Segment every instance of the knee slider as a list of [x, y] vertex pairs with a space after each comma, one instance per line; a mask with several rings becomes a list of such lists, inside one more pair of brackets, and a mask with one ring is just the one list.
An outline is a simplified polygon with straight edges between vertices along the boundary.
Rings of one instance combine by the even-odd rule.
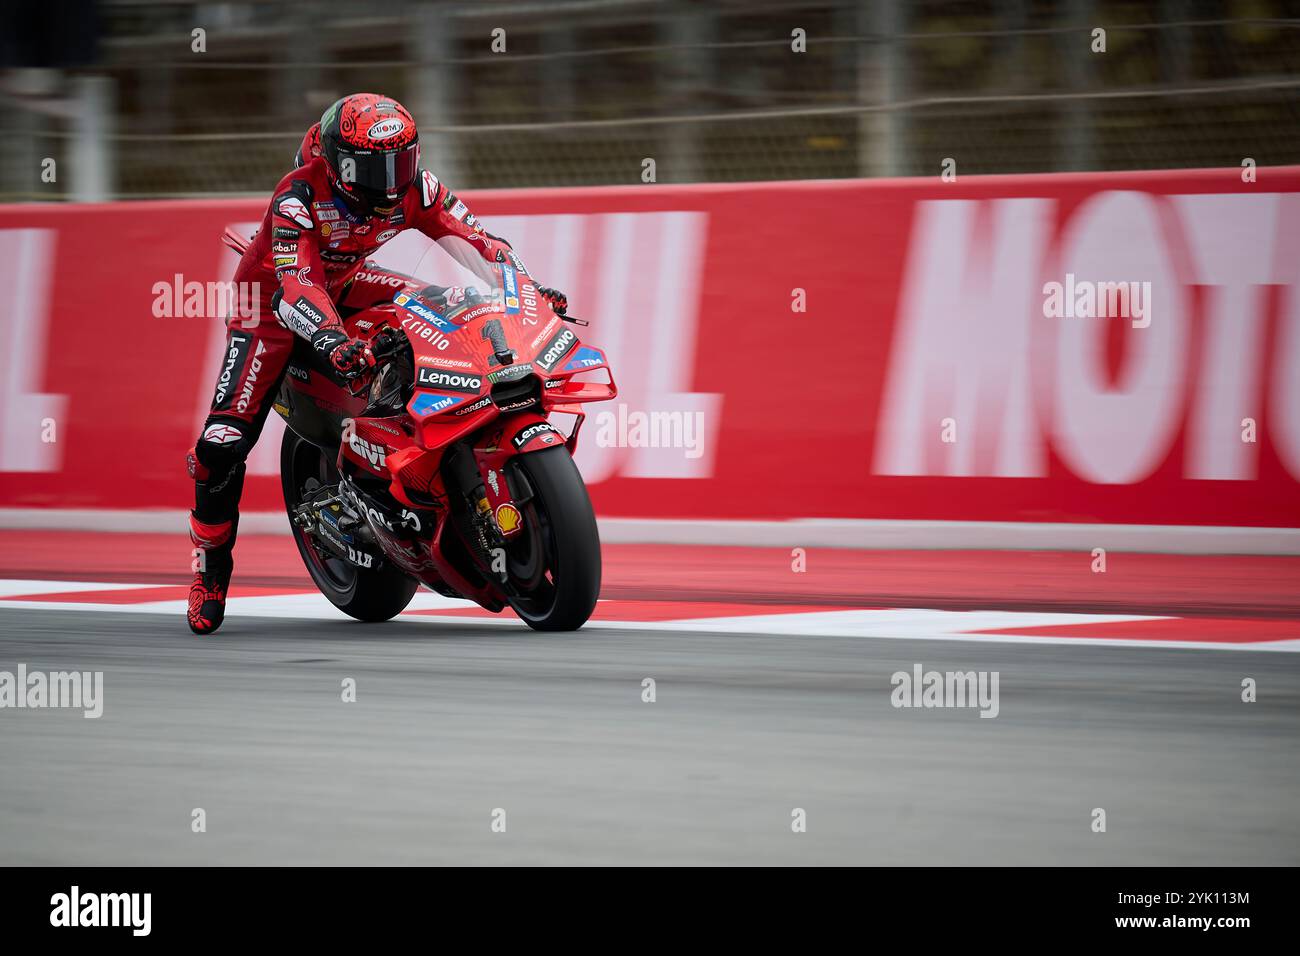
[[191, 475], [200, 481], [214, 476], [219, 480], [224, 478], [245, 460], [251, 449], [251, 443], [245, 433], [246, 424], [217, 419], [209, 420], [200, 439], [192, 451]]

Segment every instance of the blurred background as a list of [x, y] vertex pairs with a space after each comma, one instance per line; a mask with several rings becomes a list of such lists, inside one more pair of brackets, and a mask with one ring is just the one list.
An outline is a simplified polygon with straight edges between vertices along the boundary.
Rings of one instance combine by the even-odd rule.
[[[961, 174], [1238, 166], [1249, 141], [1258, 165], [1300, 164], [1300, 0], [1197, 0], [1141, 3], [1098, 0], [561, 0], [557, 2], [397, 0], [202, 3], [177, 0], [5, 0], [0, 55], [2, 201], [175, 197], [265, 193], [283, 173], [306, 128], [340, 95], [359, 90], [383, 91], [404, 101], [421, 122], [428, 164], [460, 189], [640, 183], [643, 158], [655, 158], [659, 183], [935, 175], [944, 157], [959, 157]], [[1095, 29], [1104, 28], [1105, 53], [1066, 55], [1095, 45]], [[40, 160], [58, 163], [55, 182], [42, 181]]]

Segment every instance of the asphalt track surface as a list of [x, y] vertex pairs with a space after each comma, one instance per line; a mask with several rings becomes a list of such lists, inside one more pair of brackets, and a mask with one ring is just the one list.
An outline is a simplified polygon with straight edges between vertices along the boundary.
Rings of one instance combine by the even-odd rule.
[[[1300, 863], [1300, 655], [1164, 648], [992, 644], [607, 628], [540, 636], [515, 627], [422, 620], [375, 625], [317, 620], [232, 618], [216, 639], [193, 640], [180, 619], [134, 613], [0, 609], [0, 669], [104, 671], [105, 713], [94, 721], [73, 710], [5, 710], [0, 721], [0, 864], [972, 864], [1251, 865]], [[918, 662], [937, 670], [998, 670], [1001, 713], [985, 720], [974, 710], [893, 708], [890, 676]], [[1242, 678], [1258, 681], [1258, 702], [1241, 702]], [[807, 811], [807, 833], [791, 832], [792, 809]], [[205, 810], [207, 832], [191, 832], [192, 809]], [[341, 681], [357, 681], [357, 702], [342, 702]], [[1106, 811], [1106, 833], [1092, 832], [1093, 808]], [[641, 701], [645, 677], [656, 680], [656, 702]], [[495, 808], [506, 810], [506, 832], [490, 829]]]

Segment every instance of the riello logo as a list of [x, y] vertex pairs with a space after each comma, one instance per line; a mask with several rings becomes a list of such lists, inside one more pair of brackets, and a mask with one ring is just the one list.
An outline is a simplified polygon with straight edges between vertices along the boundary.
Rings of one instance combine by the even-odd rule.
[[[907, 252], [871, 462], [875, 474], [1013, 477], [1046, 477], [1052, 457], [1072, 476], [1097, 484], [1131, 484], [1149, 477], [1180, 446], [1179, 473], [1185, 479], [1248, 480], [1257, 476], [1261, 443], [1241, 440], [1242, 418], [1259, 421], [1284, 468], [1300, 479], [1300, 273], [1294, 251], [1300, 200], [1286, 193], [1162, 195], [1133, 191], [1101, 191], [1066, 209], [1050, 198], [932, 201], [918, 204]], [[953, 420], [958, 440], [939, 441], [939, 422]], [[1290, 286], [1288, 295], [1271, 295], [1271, 286]]]

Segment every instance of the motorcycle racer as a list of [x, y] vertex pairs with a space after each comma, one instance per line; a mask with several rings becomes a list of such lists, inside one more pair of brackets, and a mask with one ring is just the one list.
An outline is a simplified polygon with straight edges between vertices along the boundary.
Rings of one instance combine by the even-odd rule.
[[[222, 625], [231, 573], [246, 459], [259, 437], [297, 337], [308, 340], [340, 379], [363, 376], [375, 361], [366, 344], [348, 336], [340, 318], [390, 299], [407, 278], [366, 261], [375, 251], [406, 229], [418, 229], [470, 270], [484, 275], [483, 263], [507, 262], [526, 275], [528, 271], [506, 240], [485, 231], [461, 200], [429, 170], [421, 169], [418, 131], [412, 115], [392, 97], [360, 92], [338, 99], [306, 134], [291, 170], [276, 188], [257, 235], [239, 262], [234, 278], [238, 288], [259, 288], [263, 291], [251, 315], [231, 315], [211, 409], [198, 439], [187, 455], [188, 470], [195, 483], [195, 506], [188, 522], [197, 557], [186, 617], [195, 634], [209, 634]], [[568, 307], [563, 293], [540, 286], [539, 291], [560, 314]]]

